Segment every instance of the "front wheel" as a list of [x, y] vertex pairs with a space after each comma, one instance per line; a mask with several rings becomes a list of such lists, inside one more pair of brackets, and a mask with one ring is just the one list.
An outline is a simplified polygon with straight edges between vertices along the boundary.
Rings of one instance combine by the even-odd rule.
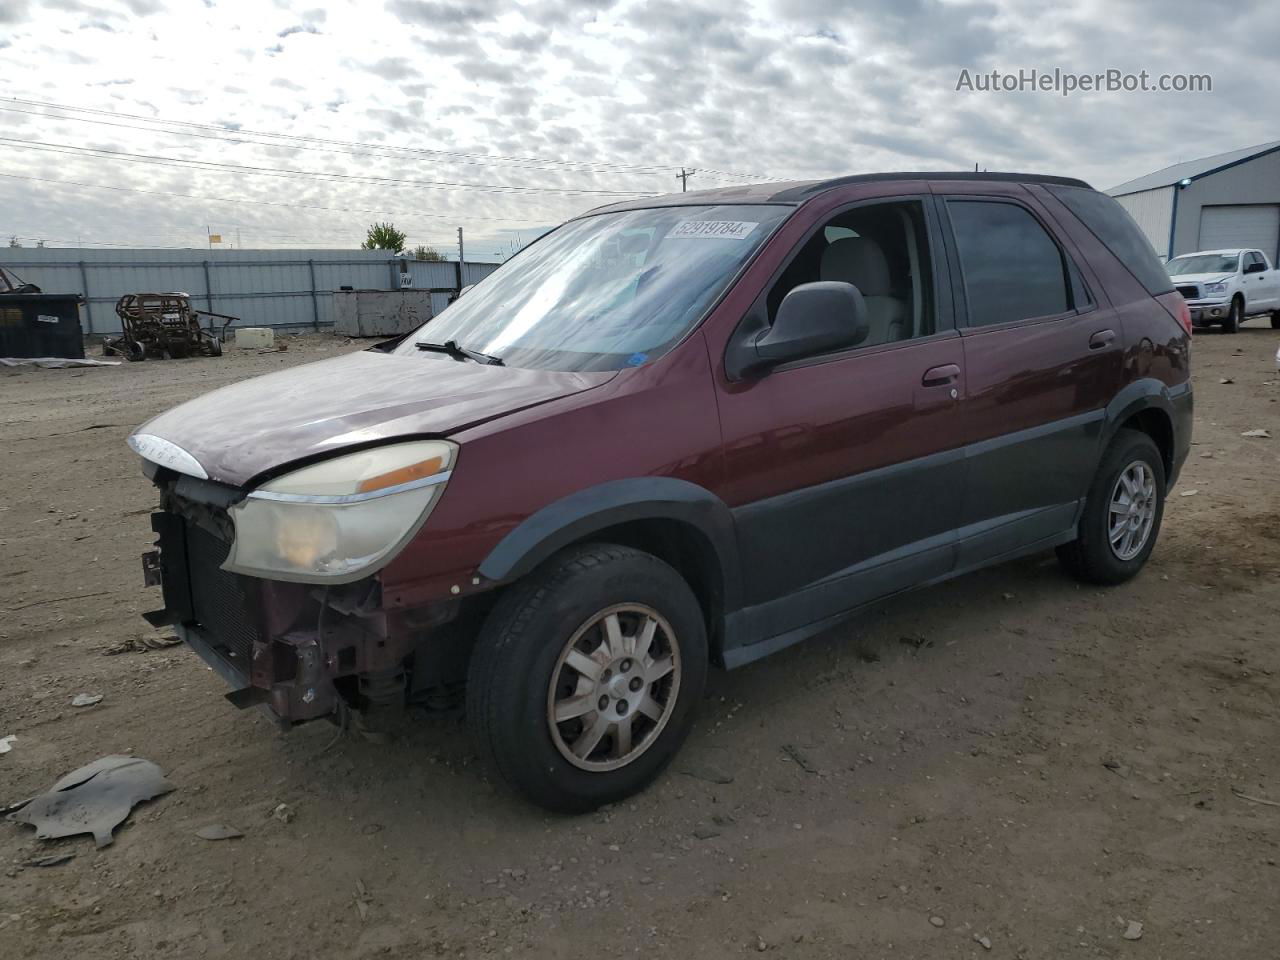
[[1273, 311], [1270, 316], [1270, 324], [1272, 329], [1280, 329], [1280, 311]]
[[578, 813], [620, 800], [642, 789], [666, 767], [689, 732], [705, 681], [708, 661], [706, 631], [700, 605], [684, 578], [658, 557], [618, 545], [592, 544], [565, 549], [507, 592], [492, 610], [478, 638], [469, 669], [466, 712], [476, 745], [503, 778], [534, 802], [555, 812]]
[[1240, 325], [1243, 321], [1243, 302], [1238, 296], [1232, 300], [1227, 317], [1223, 320], [1223, 329], [1225, 333], [1233, 334], [1238, 332]]
[[1136, 430], [1121, 429], [1106, 451], [1087, 497], [1084, 512], [1079, 523], [1077, 539], [1058, 548], [1058, 558], [1074, 577], [1089, 583], [1112, 585], [1124, 582], [1136, 575], [1152, 552], [1160, 529], [1166, 494], [1166, 480], [1162, 456], [1154, 441], [1146, 434]]

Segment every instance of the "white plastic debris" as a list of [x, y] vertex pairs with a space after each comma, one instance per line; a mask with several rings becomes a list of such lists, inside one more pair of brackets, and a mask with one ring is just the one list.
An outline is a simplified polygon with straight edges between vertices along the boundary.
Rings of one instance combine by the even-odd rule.
[[100, 360], [93, 358], [62, 358], [52, 357], [30, 358], [0, 358], [0, 366], [16, 367], [21, 366], [33, 366], [45, 368], [91, 367], [96, 366], [111, 366], [120, 365], [121, 361]]
[[1252, 429], [1242, 433], [1241, 436], [1247, 438], [1270, 438], [1271, 434], [1265, 429]]
[[103, 695], [99, 694], [94, 694], [80, 693], [71, 699], [71, 705], [77, 707], [83, 707], [95, 705], [103, 699]]
[[8, 735], [0, 739], [0, 755], [11, 751], [12, 745], [17, 739], [16, 735]]

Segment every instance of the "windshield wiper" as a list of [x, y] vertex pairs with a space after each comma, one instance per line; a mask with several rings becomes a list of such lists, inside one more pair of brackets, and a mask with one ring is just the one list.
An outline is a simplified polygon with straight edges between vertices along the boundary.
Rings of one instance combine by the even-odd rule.
[[502, 358], [460, 346], [456, 340], [451, 339], [441, 343], [425, 341], [418, 341], [415, 345], [419, 350], [437, 352], [442, 352], [459, 361], [470, 360], [488, 365], [504, 365]]

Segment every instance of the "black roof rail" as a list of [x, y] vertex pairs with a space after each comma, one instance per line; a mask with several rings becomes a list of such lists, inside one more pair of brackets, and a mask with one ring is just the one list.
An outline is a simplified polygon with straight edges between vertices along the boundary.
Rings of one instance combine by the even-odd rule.
[[1088, 183], [1080, 179], [1036, 174], [940, 171], [909, 171], [865, 174], [854, 175], [796, 185], [773, 195], [772, 199], [780, 201], [799, 201], [834, 188], [850, 184], [882, 181], [911, 180], [1037, 183], [1093, 189]]

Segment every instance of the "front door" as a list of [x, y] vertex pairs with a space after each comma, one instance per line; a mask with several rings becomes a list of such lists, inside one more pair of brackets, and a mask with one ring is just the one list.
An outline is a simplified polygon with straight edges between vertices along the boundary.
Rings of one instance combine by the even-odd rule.
[[826, 279], [854, 283], [865, 297], [870, 324], [869, 336], [852, 348], [789, 363], [760, 378], [722, 383], [719, 397], [725, 461], [724, 499], [733, 507], [741, 556], [748, 615], [739, 632], [746, 642], [763, 641], [810, 626], [884, 594], [948, 573], [953, 567], [953, 532], [958, 517], [964, 477], [956, 411], [965, 387], [963, 346], [951, 321], [950, 296], [938, 297], [937, 225], [930, 204], [921, 198], [856, 205], [817, 225], [753, 308], [770, 320], [786, 292], [802, 283]]

